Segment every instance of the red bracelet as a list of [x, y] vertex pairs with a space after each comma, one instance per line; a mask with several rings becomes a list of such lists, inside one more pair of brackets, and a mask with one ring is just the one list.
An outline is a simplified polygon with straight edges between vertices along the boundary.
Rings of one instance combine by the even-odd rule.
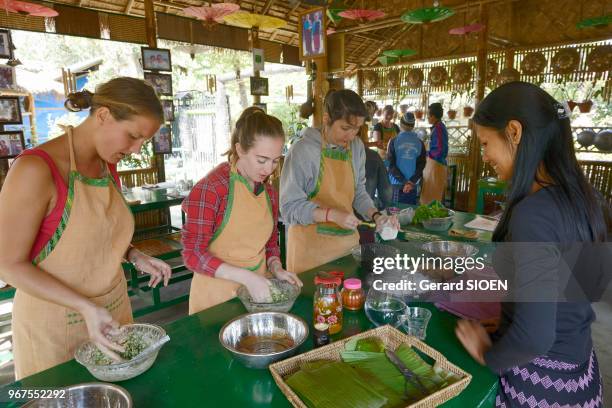
[[330, 209], [329, 207], [327, 210], [326, 208], [325, 222], [329, 222], [328, 217]]

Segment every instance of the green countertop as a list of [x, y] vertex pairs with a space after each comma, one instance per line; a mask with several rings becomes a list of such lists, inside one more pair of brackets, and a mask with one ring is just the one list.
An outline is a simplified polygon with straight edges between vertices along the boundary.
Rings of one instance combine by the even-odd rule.
[[[172, 340], [162, 348], [155, 363], [148, 371], [133, 379], [118, 383], [129, 391], [136, 407], [153, 408], [158, 407], [290, 407], [289, 402], [275, 384], [268, 370], [247, 369], [233, 358], [220, 344], [218, 338], [220, 328], [230, 319], [247, 312], [237, 298], [225, 303], [191, 316], [186, 317], [164, 326]], [[430, 304], [425, 304], [433, 313], [428, 329], [426, 342], [446, 356], [449, 360], [473, 376], [471, 383], [461, 394], [442, 406], [447, 407], [490, 407], [494, 405], [498, 379], [489, 369], [478, 364], [465, 351], [454, 334], [456, 318], [450, 314], [438, 311]], [[0, 396], [5, 399], [8, 388], [59, 387], [80, 383], [95, 381], [85, 368], [73, 360], [0, 388]], [[326, 270], [344, 270], [346, 277], [360, 274], [360, 266], [350, 255], [299, 275], [305, 284], [291, 312], [304, 318], [312, 325], [312, 297], [314, 289], [313, 280], [316, 272]], [[343, 331], [334, 337], [344, 337], [373, 327], [362, 310], [357, 312], [345, 312]], [[457, 213], [455, 225], [464, 223], [472, 219], [473, 215]], [[304, 352], [312, 349], [312, 338], [310, 337], [297, 352]], [[411, 243], [397, 243], [400, 248]], [[22, 403], [13, 403], [7, 406], [18, 406]], [[1, 400], [0, 405], [6, 406]]]

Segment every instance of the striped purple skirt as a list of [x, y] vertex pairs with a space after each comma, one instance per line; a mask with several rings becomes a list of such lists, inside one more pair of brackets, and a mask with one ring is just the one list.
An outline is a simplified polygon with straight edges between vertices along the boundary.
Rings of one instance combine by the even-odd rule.
[[496, 407], [505, 408], [517, 407], [542, 408], [590, 408], [603, 407], [603, 388], [597, 359], [594, 351], [592, 351], [589, 360], [580, 365], [543, 358], [537, 358], [525, 365], [515, 367], [501, 375], [496, 400]]

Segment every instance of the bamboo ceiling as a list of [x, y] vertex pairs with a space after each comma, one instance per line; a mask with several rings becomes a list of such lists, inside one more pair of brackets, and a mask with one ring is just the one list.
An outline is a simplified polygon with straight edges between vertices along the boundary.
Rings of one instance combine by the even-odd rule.
[[[487, 4], [489, 18], [488, 45], [490, 52], [511, 48], [530, 47], [612, 38], [612, 27], [577, 30], [576, 23], [580, 20], [609, 14], [612, 10], [611, 2], [603, 0], [440, 0], [441, 5], [453, 8], [457, 13], [447, 20], [427, 25], [412, 25], [403, 23], [399, 17], [406, 11], [422, 7], [432, 7], [433, 0], [250, 0], [244, 1], [226, 0], [240, 5], [242, 10], [266, 14], [288, 20], [288, 25], [281, 29], [260, 32], [260, 39], [296, 47], [298, 43], [297, 24], [299, 14], [321, 3], [327, 3], [337, 7], [379, 9], [386, 13], [385, 18], [369, 23], [362, 23], [342, 19], [336, 27], [337, 35], [345, 33], [345, 62], [349, 71], [359, 67], [373, 67], [379, 65], [377, 58], [384, 49], [411, 48], [417, 51], [417, 55], [401, 61], [407, 63], [476, 53], [477, 35], [465, 37], [452, 36], [448, 34], [448, 29], [478, 22], [480, 4]], [[128, 16], [140, 17], [144, 16], [144, 0], [54, 0], [43, 3], [66, 10], [66, 6], [79, 7]], [[198, 0], [154, 0], [155, 10], [158, 14], [158, 26], [170, 21], [177, 21], [175, 16], [184, 16], [182, 9], [189, 6], [199, 6], [211, 3]], [[36, 23], [37, 17], [10, 16], [0, 16], [0, 26], [39, 30], [45, 24]], [[246, 44], [238, 44], [243, 35], [226, 36], [229, 29], [220, 29], [217, 35], [225, 36], [222, 47], [245, 49]], [[137, 35], [127, 36], [138, 25], [134, 19], [125, 33], [118, 36], [111, 31], [110, 38], [138, 42]], [[119, 24], [116, 17], [111, 24], [118, 32]], [[96, 37], [96, 30], [91, 30], [83, 35]], [[216, 35], [213, 30], [205, 35], [212, 37]], [[159, 27], [157, 32], [164, 32], [164, 27]], [[20, 17], [26, 21], [15, 23]], [[225, 0], [212, 0], [217, 3]]]

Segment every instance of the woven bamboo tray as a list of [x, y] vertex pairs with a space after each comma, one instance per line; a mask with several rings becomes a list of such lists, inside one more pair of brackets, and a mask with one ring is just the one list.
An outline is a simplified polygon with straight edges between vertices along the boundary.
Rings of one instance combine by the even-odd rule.
[[461, 380], [442, 389], [406, 407], [407, 408], [434, 408], [460, 394], [471, 381], [472, 376], [450, 362], [439, 352], [412, 336], [409, 336], [390, 326], [386, 325], [347, 338], [291, 358], [271, 364], [269, 368], [276, 383], [294, 407], [299, 408], [308, 408], [285, 382], [284, 378], [298, 371], [301, 365], [306, 362], [318, 360], [328, 360], [337, 361], [341, 359], [340, 353], [344, 351], [345, 343], [350, 340], [371, 337], [379, 337], [386, 347], [395, 351], [402, 343], [412, 346], [435, 360], [435, 365], [460, 376]]

